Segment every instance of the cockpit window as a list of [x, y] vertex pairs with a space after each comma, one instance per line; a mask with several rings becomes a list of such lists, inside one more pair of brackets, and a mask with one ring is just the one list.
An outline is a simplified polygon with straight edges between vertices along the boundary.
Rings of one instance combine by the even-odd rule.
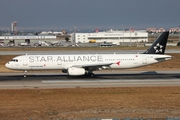
[[11, 62], [18, 62], [18, 59], [12, 59]]

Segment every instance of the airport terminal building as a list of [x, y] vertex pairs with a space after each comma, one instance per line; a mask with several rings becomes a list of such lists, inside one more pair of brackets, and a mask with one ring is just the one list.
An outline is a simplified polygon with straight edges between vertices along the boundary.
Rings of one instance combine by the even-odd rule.
[[118, 44], [117, 45], [124, 42], [148, 42], [148, 33], [146, 31], [142, 30], [134, 31], [135, 30], [131, 31], [118, 31], [111, 30], [103, 32], [87, 33], [73, 33], [71, 38], [73, 42], [78, 43], [97, 43], [106, 42], [110, 42], [114, 44]]
[[11, 46], [20, 46], [35, 45], [36, 44], [40, 45], [43, 41], [44, 45], [42, 46], [48, 46], [52, 43], [57, 42], [61, 43], [62, 41], [66, 41], [66, 38], [68, 38], [68, 44], [81, 43], [109, 43], [113, 44], [120, 45], [124, 43], [136, 43], [143, 42], [141, 43], [148, 42], [148, 33], [144, 30], [128, 30], [124, 31], [112, 30], [112, 29], [107, 31], [101, 32], [98, 31], [90, 33], [75, 33], [63, 35], [24, 35], [20, 36], [16, 35], [12, 35], [0, 36], [0, 44], [3, 43], [4, 45]]

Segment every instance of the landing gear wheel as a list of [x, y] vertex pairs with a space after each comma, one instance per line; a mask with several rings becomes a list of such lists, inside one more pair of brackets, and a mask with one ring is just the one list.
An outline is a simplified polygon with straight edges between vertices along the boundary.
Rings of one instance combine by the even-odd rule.
[[89, 71], [84, 74], [89, 77], [94, 77], [95, 76], [93, 72], [92, 72]]
[[88, 76], [93, 77], [95, 76], [94, 73], [89, 73], [91, 74]]
[[27, 71], [25, 69], [24, 74], [24, 78], [26, 78], [26, 75]]

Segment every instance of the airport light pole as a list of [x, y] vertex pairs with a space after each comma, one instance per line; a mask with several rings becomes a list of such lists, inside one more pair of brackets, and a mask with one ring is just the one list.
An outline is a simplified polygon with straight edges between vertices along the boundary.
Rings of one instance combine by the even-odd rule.
[[124, 25], [122, 23], [123, 29], [123, 44], [121, 45], [124, 45]]
[[179, 33], [179, 43], [180, 41], [180, 24], [179, 27], [179, 31], [178, 29]]
[[76, 27], [74, 27], [74, 38], [73, 42], [75, 43], [76, 39], [75, 36], [76, 38]]
[[130, 31], [130, 48], [131, 46], [131, 29]]

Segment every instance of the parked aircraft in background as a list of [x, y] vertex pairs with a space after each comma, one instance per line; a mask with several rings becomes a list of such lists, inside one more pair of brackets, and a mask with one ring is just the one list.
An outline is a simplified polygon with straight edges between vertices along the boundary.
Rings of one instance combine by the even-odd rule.
[[36, 42], [32, 45], [35, 46], [49, 46], [49, 44], [44, 41], [40, 41], [40, 40]]
[[42, 35], [62, 35], [63, 33], [64, 32], [52, 31], [43, 31], [39, 34]]
[[10, 69], [16, 70], [20, 70], [24, 71], [24, 77], [26, 77], [26, 72], [29, 70], [62, 70], [62, 72], [67, 73], [72, 76], [85, 75], [93, 77], [94, 76], [93, 71], [107, 69], [124, 69], [140, 67], [160, 62], [171, 59], [171, 55], [164, 55], [165, 50], [169, 32], [163, 32], [152, 45], [148, 50], [141, 54], [73, 54], [59, 55], [61, 54], [55, 55], [23, 55], [15, 57], [10, 61], [5, 64], [6, 67]]

